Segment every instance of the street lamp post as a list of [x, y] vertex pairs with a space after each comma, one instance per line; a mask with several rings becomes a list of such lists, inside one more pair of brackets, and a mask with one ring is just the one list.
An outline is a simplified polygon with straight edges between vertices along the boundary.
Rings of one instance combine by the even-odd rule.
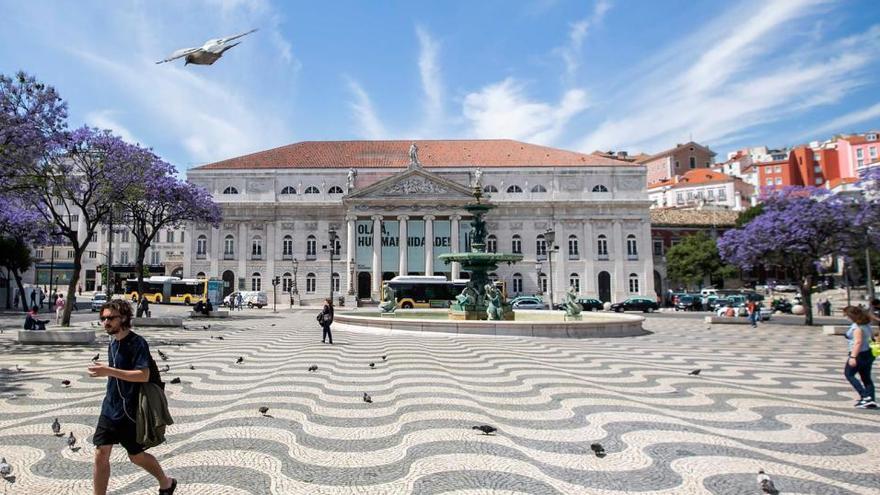
[[276, 275], [272, 280], [271, 282], [273, 286], [273, 313], [277, 313], [277, 287], [280, 282], [280, 277]]
[[540, 278], [542, 267], [542, 263], [538, 261], [538, 262], [535, 263], [536, 277], [536, 281], [538, 288], [542, 295], [543, 295], [543, 289], [541, 285]]
[[553, 250], [554, 252], [555, 232], [551, 229], [547, 229], [544, 233], [545, 240], [547, 244], [547, 250], [549, 286], [548, 293], [549, 291], [550, 309], [553, 310], [553, 279], [552, 256]]
[[[298, 261], [295, 257], [292, 261], [293, 273], [293, 278], [291, 291], [292, 293], [291, 297], [294, 298], [298, 295], [297, 281]], [[301, 305], [301, 299], [300, 302]]]
[[330, 287], [329, 296], [332, 304], [334, 292], [333, 282], [334, 284], [333, 275], [333, 265], [335, 250], [337, 239], [337, 233], [334, 229], [330, 229], [328, 233], [329, 240], [330, 244], [329, 248], [330, 262]]

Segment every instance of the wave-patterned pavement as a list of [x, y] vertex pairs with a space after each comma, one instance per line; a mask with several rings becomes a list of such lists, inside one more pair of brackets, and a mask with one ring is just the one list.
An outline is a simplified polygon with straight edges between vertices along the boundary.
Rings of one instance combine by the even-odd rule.
[[[654, 333], [642, 337], [587, 340], [336, 332], [334, 346], [320, 344], [320, 331], [309, 312], [233, 319], [195, 330], [142, 329], [160, 366], [169, 365], [166, 390], [176, 424], [168, 429], [168, 443], [150, 450], [181, 483], [178, 494], [517, 493], [552, 494], [736, 494], [757, 493], [756, 472], [763, 467], [783, 493], [880, 494], [880, 412], [852, 408], [854, 395], [842, 376], [845, 341], [821, 335], [816, 328], [767, 324], [756, 330], [743, 326], [707, 330], [703, 323], [692, 319], [650, 318], [645, 326]], [[84, 370], [95, 352], [106, 358], [106, 343], [90, 347], [19, 346], [10, 331], [0, 336], [0, 453], [14, 467], [15, 483], [4, 482], [6, 494], [90, 494], [93, 447], [90, 442], [105, 387], [103, 379], [90, 379]], [[122, 494], [155, 494], [155, 480], [126, 460], [123, 448], [114, 449], [111, 491]], [[83, 447], [74, 453], [49, 428], [57, 416], [65, 433], [73, 431]], [[484, 435], [470, 427], [485, 423], [499, 428], [495, 435]], [[592, 454], [591, 444], [600, 443], [608, 454], [601, 458]], [[158, 360], [158, 348], [168, 355], [168, 361]], [[257, 412], [260, 406], [270, 407], [266, 417]], [[364, 391], [372, 396], [373, 403], [363, 402]]]

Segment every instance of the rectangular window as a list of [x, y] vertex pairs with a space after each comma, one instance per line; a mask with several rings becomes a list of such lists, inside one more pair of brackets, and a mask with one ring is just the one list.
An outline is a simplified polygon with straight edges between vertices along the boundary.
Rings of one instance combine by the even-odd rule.
[[856, 154], [857, 158], [862, 158], [864, 157], [863, 150], [862, 148], [856, 150]]
[[73, 225], [78, 223], [78, 219], [79, 215], [73, 214], [74, 215], [70, 215], [70, 224]]
[[175, 242], [174, 239], [175, 238], [174, 231], [170, 230], [169, 229], [166, 233], [166, 242], [171, 243]]
[[653, 254], [656, 256], [662, 256], [663, 254], [663, 241], [660, 239], [654, 239], [653, 242]]
[[184, 240], [185, 235], [185, 231], [181, 231], [180, 234], [180, 242], [183, 243], [185, 239]]
[[870, 159], [875, 159], [877, 156], [877, 151], [876, 147], [870, 147], [869, 150], [869, 156], [872, 158]]
[[778, 165], [776, 167], [775, 165], [775, 170], [774, 170], [777, 174], [782, 172], [782, 167]]
[[89, 259], [93, 259], [97, 258], [97, 252], [93, 250], [91, 251], [89, 251], [88, 255]]
[[718, 192], [717, 197], [719, 201], [723, 201], [726, 200], [726, 192], [724, 188], [720, 188], [722, 189], [718, 189]]
[[120, 252], [120, 263], [123, 264], [128, 264], [129, 260], [128, 261], [129, 255], [128, 250], [124, 250]]
[[129, 240], [129, 231], [127, 230], [122, 230], [120, 233], [120, 241], [123, 242], [128, 242]]
[[816, 161], [820, 161], [821, 157], [820, 153], [814, 152], [813, 156], [813, 160]]
[[67, 258], [69, 259], [73, 259], [74, 257], [74, 250], [67, 250]]
[[766, 185], [768, 186], [772, 186], [774, 181], [772, 177], [768, 177], [766, 180]]
[[696, 167], [696, 161], [695, 157], [691, 156], [690, 158], [689, 156], [689, 166], [691, 169], [695, 169]]
[[817, 165], [815, 166], [814, 167], [814, 173], [819, 174], [822, 172], [821, 166]]
[[579, 277], [570, 277], [569, 282], [569, 287], [573, 287], [575, 291], [575, 292], [580, 293], [580, 284]]
[[815, 184], [817, 185], [821, 185], [823, 183], [823, 179], [821, 177], [817, 177], [815, 180]]
[[780, 178], [776, 178], [776, 182], [775, 180], [776, 185], [781, 185], [782, 183], [782, 179]]
[[43, 258], [44, 251], [41, 249], [36, 249], [35, 252], [35, 258], [38, 260], [44, 259]]
[[513, 280], [513, 292], [518, 294], [522, 292], [523, 288], [522, 287], [522, 282], [523, 282], [521, 277], [514, 277]]
[[863, 159], [859, 159], [858, 161], [857, 159], [857, 167], [862, 168], [864, 164], [864, 160]]

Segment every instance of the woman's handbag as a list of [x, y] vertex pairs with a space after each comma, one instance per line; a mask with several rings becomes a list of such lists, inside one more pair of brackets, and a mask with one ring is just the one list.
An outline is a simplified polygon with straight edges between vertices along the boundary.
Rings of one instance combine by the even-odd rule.
[[873, 356], [876, 358], [876, 357], [880, 356], [880, 344], [877, 340], [873, 340], [873, 341], [869, 343], [869, 347]]

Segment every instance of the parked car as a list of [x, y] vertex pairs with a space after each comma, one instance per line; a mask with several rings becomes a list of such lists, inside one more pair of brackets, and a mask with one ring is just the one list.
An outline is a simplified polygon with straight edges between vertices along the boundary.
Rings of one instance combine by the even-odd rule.
[[631, 311], [641, 311], [649, 313], [659, 309], [659, 304], [653, 298], [643, 297], [631, 297], [623, 301], [612, 304], [610, 309], [616, 312]]
[[93, 312], [100, 311], [101, 307], [108, 301], [108, 296], [104, 293], [94, 293], [91, 304], [91, 311]]
[[772, 287], [773, 290], [779, 292], [797, 292], [799, 289], [797, 285], [789, 284], [778, 284]]
[[702, 309], [702, 304], [700, 295], [689, 294], [685, 294], [678, 297], [678, 299], [675, 305], [675, 309], [678, 311], [696, 311]]
[[600, 311], [604, 309], [604, 303], [598, 299], [592, 298], [582, 298], [578, 299], [578, 303], [580, 303], [584, 311]]
[[547, 309], [547, 305], [540, 298], [528, 296], [523, 296], [516, 298], [512, 304], [512, 309], [541, 309], [539, 310]]
[[770, 307], [773, 311], [779, 311], [783, 313], [791, 313], [793, 306], [791, 302], [784, 298], [782, 299], [775, 299], [771, 302]]
[[226, 296], [223, 301], [223, 304], [228, 307], [233, 307], [234, 299], [239, 292], [242, 296], [242, 305], [252, 309], [254, 307], [261, 308], [268, 305], [268, 298], [265, 292], [259, 291], [240, 291], [238, 292], [234, 292]]

